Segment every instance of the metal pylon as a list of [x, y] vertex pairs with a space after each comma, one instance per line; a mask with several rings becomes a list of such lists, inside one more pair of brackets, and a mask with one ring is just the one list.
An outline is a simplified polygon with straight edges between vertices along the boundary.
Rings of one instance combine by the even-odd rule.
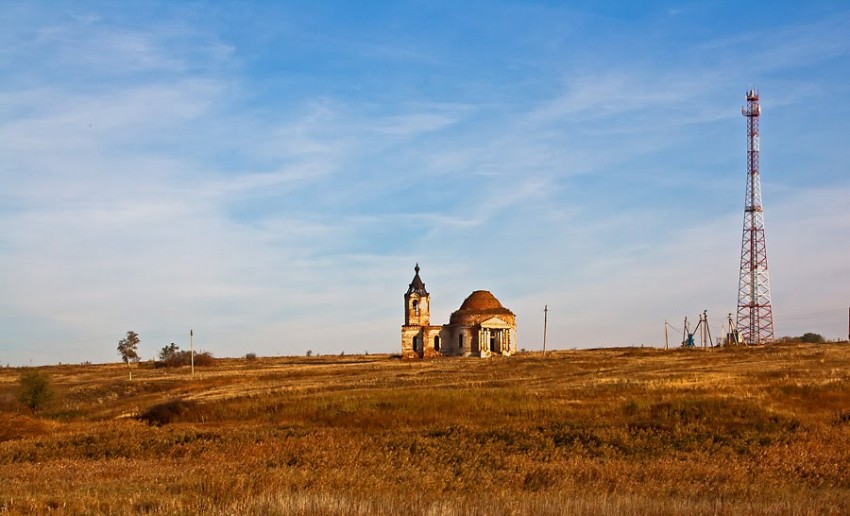
[[750, 90], [747, 94], [747, 105], [742, 108], [742, 114], [746, 117], [748, 138], [747, 162], [748, 166], [738, 294], [737, 327], [744, 344], [754, 345], [768, 343], [774, 339], [774, 330], [770, 292], [760, 179], [759, 162], [759, 118], [760, 114], [759, 95], [756, 90]]

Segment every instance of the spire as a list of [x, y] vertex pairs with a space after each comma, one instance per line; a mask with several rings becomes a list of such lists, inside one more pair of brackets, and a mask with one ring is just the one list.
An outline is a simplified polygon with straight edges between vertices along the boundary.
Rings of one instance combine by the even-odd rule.
[[414, 269], [415, 275], [412, 281], [409, 286], [407, 294], [416, 293], [425, 295], [429, 294], [428, 293], [425, 288], [425, 284], [421, 279], [419, 275], [420, 268], [418, 262], [417, 262]]

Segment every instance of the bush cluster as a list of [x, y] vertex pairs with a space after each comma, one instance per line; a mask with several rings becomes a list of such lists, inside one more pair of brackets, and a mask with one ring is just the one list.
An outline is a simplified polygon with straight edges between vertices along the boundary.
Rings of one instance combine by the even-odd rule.
[[806, 343], [824, 343], [825, 341], [824, 337], [816, 333], [808, 332], [800, 337], [800, 341]]
[[185, 400], [173, 400], [156, 405], [150, 408], [138, 416], [139, 419], [155, 426], [160, 426], [182, 420], [195, 411], [197, 405], [193, 402]]
[[[177, 350], [167, 355], [164, 359], [159, 362], [162, 366], [169, 367], [178, 367], [191, 365], [192, 360], [190, 351]], [[195, 352], [194, 361], [195, 366], [210, 366], [215, 362], [212, 353], [205, 351]]]
[[827, 342], [826, 339], [821, 335], [817, 333], [811, 332], [807, 332], [802, 335], [794, 337], [792, 336], [785, 336], [777, 338], [777, 342], [784, 343], [793, 343], [797, 342], [806, 343], [814, 343], [818, 344]]

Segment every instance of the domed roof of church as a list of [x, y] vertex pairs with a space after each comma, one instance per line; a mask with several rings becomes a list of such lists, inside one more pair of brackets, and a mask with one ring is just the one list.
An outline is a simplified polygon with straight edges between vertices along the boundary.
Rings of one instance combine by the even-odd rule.
[[476, 290], [466, 298], [459, 309], [450, 315], [450, 324], [476, 324], [493, 316], [501, 315], [509, 320], [505, 322], [513, 323], [514, 315], [509, 309], [505, 308], [491, 292], [484, 290]]
[[476, 290], [466, 298], [460, 307], [460, 310], [484, 310], [504, 308], [498, 300], [491, 292], [484, 290]]

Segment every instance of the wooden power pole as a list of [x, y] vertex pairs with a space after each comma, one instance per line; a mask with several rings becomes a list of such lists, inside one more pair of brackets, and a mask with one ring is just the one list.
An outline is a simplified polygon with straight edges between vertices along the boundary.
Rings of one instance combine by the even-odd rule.
[[194, 330], [190, 329], [190, 340], [191, 370], [191, 374], [193, 377], [194, 373], [194, 358], [193, 337], [193, 331]]
[[544, 323], [543, 346], [543, 357], [545, 357], [546, 349], [547, 335], [548, 313], [548, 305], [545, 305], [544, 310]]

